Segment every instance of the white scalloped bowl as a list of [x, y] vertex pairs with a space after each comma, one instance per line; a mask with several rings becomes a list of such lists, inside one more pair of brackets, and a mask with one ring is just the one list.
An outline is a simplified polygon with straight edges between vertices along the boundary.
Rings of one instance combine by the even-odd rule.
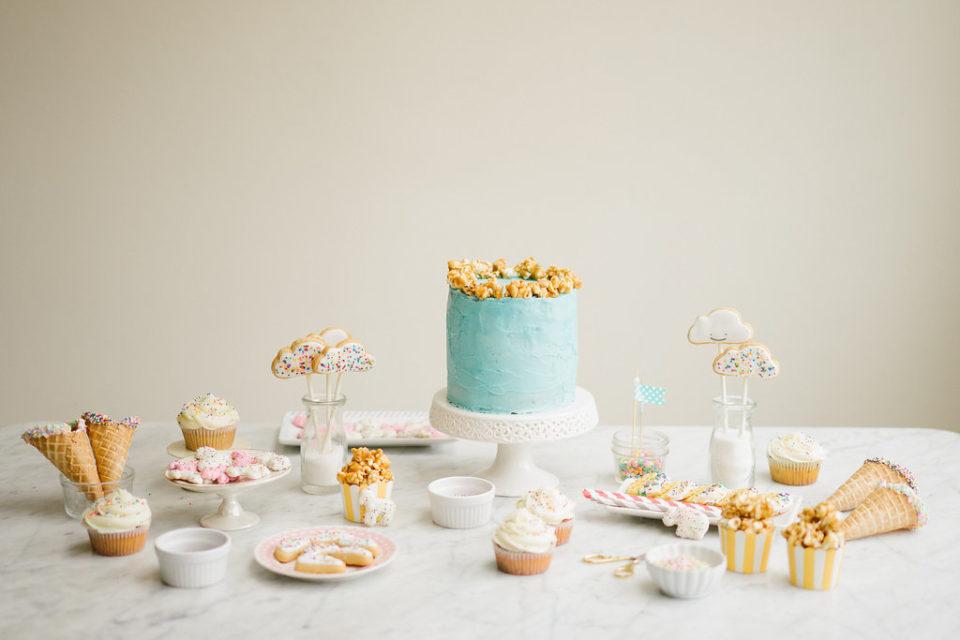
[[[678, 543], [657, 546], [646, 553], [645, 560], [648, 571], [663, 593], [676, 598], [691, 599], [705, 596], [715, 589], [725, 573], [725, 558], [721, 553], [702, 545]], [[709, 568], [696, 570], [680, 570], [661, 567], [657, 563], [682, 555], [691, 556], [708, 564]]]
[[439, 526], [459, 529], [480, 527], [490, 521], [492, 511], [492, 505], [495, 492], [495, 485], [486, 479], [471, 477], [446, 477], [431, 482], [428, 487], [433, 521]]

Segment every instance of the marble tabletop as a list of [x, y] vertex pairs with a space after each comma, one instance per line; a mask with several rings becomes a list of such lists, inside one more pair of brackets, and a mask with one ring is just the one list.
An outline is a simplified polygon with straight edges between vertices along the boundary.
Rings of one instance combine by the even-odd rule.
[[[171, 588], [161, 583], [152, 541], [165, 531], [197, 524], [198, 517], [216, 509], [219, 498], [180, 490], [163, 479], [166, 445], [180, 437], [174, 423], [144, 423], [135, 437], [128, 463], [136, 469], [134, 492], [148, 499], [154, 516], [147, 548], [132, 556], [110, 559], [93, 554], [81, 523], [65, 516], [56, 469], [18, 438], [23, 425], [11, 425], [0, 430], [10, 449], [7, 465], [0, 467], [0, 571], [0, 605], [6, 638], [62, 636], [164, 638], [242, 632], [242, 636], [337, 638], [478, 637], [577, 638], [603, 633], [639, 635], [651, 631], [681, 637], [737, 638], [787, 632], [787, 637], [957, 637], [960, 618], [951, 607], [960, 601], [960, 547], [953, 537], [960, 523], [956, 463], [960, 456], [960, 435], [947, 431], [916, 429], [812, 428], [807, 430], [830, 451], [816, 485], [789, 489], [811, 504], [826, 497], [869, 456], [884, 455], [913, 470], [928, 507], [930, 524], [916, 532], [900, 531], [849, 543], [838, 585], [828, 592], [807, 591], [788, 584], [785, 542], [778, 536], [765, 575], [725, 574], [718, 590], [702, 600], [683, 601], [661, 595], [642, 566], [631, 579], [614, 578], [614, 565], [587, 565], [580, 560], [590, 553], [633, 554], [679, 539], [658, 521], [616, 514], [581, 497], [582, 488], [615, 488], [610, 440], [615, 427], [603, 426], [576, 438], [535, 445], [536, 463], [560, 476], [562, 489], [578, 506], [571, 543], [556, 550], [550, 570], [540, 576], [512, 576], [497, 571], [490, 539], [494, 523], [472, 530], [447, 530], [432, 524], [425, 487], [433, 478], [474, 473], [492, 463], [496, 445], [465, 441], [430, 447], [388, 449], [396, 478], [394, 496], [399, 509], [392, 525], [379, 531], [397, 543], [397, 558], [381, 571], [344, 583], [307, 583], [272, 574], [255, 563], [252, 551], [259, 541], [288, 529], [346, 523], [338, 496], [312, 496], [300, 492], [297, 450], [276, 443], [277, 425], [242, 424], [239, 434], [254, 446], [291, 454], [295, 467], [287, 477], [241, 496], [242, 505], [263, 518], [257, 527], [233, 533], [227, 579], [212, 587], [196, 590]], [[706, 481], [706, 453], [710, 430], [705, 427], [665, 427], [671, 445], [666, 470], [673, 478]], [[765, 462], [758, 464], [757, 485], [762, 488], [783, 487], [772, 483]], [[785, 429], [757, 428], [759, 449]], [[510, 498], [495, 498], [494, 518], [505, 516], [513, 506]], [[702, 543], [719, 549], [719, 536], [713, 527]]]

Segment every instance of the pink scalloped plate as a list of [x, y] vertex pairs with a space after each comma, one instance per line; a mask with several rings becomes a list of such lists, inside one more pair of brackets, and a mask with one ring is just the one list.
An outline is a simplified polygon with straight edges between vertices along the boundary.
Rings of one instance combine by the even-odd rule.
[[[350, 526], [323, 526], [291, 530], [277, 534], [260, 542], [254, 550], [255, 560], [266, 569], [274, 573], [301, 580], [321, 582], [347, 580], [363, 576], [380, 569], [393, 560], [397, 551], [396, 546], [389, 538], [370, 529]], [[383, 550], [372, 564], [364, 567], [347, 567], [346, 572], [333, 574], [313, 574], [294, 570], [295, 561], [280, 563], [273, 555], [274, 549], [281, 540], [288, 537], [310, 537], [327, 532], [334, 532], [372, 538]]]

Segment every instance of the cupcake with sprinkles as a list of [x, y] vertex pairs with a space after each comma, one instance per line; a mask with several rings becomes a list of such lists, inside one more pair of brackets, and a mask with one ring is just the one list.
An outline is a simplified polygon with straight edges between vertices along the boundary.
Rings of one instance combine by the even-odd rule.
[[529, 492], [517, 501], [516, 507], [525, 509], [538, 516], [555, 529], [557, 546], [566, 544], [571, 536], [574, 520], [574, 505], [560, 492], [553, 488], [540, 488]]
[[151, 520], [151, 513], [145, 499], [136, 497], [125, 490], [119, 489], [96, 501], [85, 513], [82, 522], [88, 533], [92, 548], [97, 554], [105, 556], [125, 556], [141, 551], [145, 545]]
[[814, 484], [818, 477], [821, 465], [826, 455], [824, 448], [813, 437], [801, 432], [797, 432], [779, 437], [770, 442], [767, 451], [767, 455], [771, 477], [776, 482], [783, 484], [797, 486]]
[[183, 406], [177, 417], [178, 423], [182, 431], [186, 448], [191, 451], [206, 446], [216, 449], [229, 449], [233, 444], [239, 418], [239, 412], [224, 400], [210, 393], [196, 398]]

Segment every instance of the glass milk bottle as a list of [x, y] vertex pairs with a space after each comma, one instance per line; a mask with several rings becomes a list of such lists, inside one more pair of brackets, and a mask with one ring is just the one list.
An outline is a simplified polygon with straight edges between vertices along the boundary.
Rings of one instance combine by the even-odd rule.
[[346, 401], [345, 395], [335, 400], [315, 400], [305, 396], [302, 399], [306, 414], [304, 428], [300, 445], [301, 451], [301, 489], [308, 494], [329, 494], [339, 491], [338, 473], [344, 464], [347, 450], [345, 432], [342, 421], [342, 409]]
[[709, 453], [710, 475], [712, 481], [721, 483], [732, 490], [755, 486], [756, 457], [752, 425], [752, 414], [756, 406], [755, 402], [749, 399], [744, 404], [740, 396], [728, 395], [726, 402], [721, 398], [713, 399], [714, 415], [714, 426], [711, 436]]

